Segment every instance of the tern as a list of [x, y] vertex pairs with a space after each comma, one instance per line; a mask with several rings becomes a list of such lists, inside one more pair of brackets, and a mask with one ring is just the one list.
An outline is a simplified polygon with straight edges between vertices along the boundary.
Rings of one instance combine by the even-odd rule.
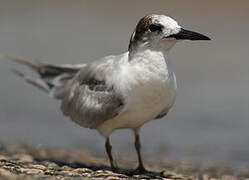
[[26, 60], [20, 58], [9, 56], [5, 56], [9, 59], [28, 66], [39, 74], [39, 77], [29, 76], [15, 70], [16, 74], [22, 77], [28, 82], [46, 92], [52, 97], [61, 101], [61, 109], [64, 115], [70, 117], [72, 121], [83, 127], [97, 130], [106, 139], [105, 146], [108, 157], [110, 162], [111, 168], [117, 168], [112, 155], [112, 148], [109, 138], [112, 132], [118, 129], [132, 129], [135, 137], [135, 146], [138, 158], [139, 165], [136, 171], [142, 173], [147, 172], [142, 160], [140, 149], [140, 140], [139, 131], [142, 126], [149, 121], [162, 118], [169, 112], [175, 101], [177, 85], [175, 75], [172, 69], [168, 55], [172, 47], [178, 42], [184, 40], [210, 40], [210, 38], [199, 33], [184, 29], [173, 19], [167, 16], [152, 14], [141, 18], [131, 36], [127, 52], [120, 55], [113, 55], [105, 57], [89, 64], [71, 64], [55, 65]]

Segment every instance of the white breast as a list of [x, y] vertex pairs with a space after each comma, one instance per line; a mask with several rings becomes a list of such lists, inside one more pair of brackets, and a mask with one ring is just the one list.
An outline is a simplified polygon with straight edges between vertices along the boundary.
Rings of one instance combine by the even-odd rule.
[[175, 80], [174, 73], [169, 69], [170, 67], [162, 54], [155, 54], [152, 60], [149, 58], [143, 56], [137, 57], [132, 63], [132, 61], [122, 66], [120, 73], [116, 75], [115, 79], [119, 85], [119, 90], [124, 96], [125, 102], [125, 106], [123, 111], [116, 118], [107, 121], [101, 125], [98, 129], [103, 135], [109, 135], [113, 130], [123, 128], [131, 128], [135, 129], [141, 126], [145, 123], [153, 119], [166, 109], [169, 109], [174, 103], [175, 99], [175, 95], [176, 85]]

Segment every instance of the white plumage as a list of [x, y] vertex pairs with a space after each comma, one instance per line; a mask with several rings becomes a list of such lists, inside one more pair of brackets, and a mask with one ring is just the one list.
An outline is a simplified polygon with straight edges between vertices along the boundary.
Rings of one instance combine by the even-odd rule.
[[28, 82], [40, 88], [62, 102], [61, 107], [64, 115], [68, 116], [75, 122], [81, 126], [98, 130], [102, 135], [106, 137], [106, 149], [112, 168], [115, 168], [111, 152], [111, 146], [109, 141], [109, 137], [114, 130], [124, 128], [129, 128], [134, 130], [135, 138], [135, 146], [137, 151], [139, 163], [137, 171], [142, 173], [146, 171], [143, 165], [140, 150], [139, 130], [142, 125], [148, 121], [160, 118], [166, 115], [175, 102], [176, 91], [177, 87], [176, 82], [175, 75], [171, 67], [168, 55], [171, 48], [175, 45], [177, 41], [186, 39], [193, 40], [210, 40], [209, 38], [201, 34], [186, 30], [180, 27], [177, 22], [168, 16], [160, 15], [149, 15], [144, 17], [140, 20], [131, 36], [128, 52], [115, 56], [108, 56], [90, 64], [62, 65], [53, 65], [30, 61], [8, 56], [7, 58], [26, 65], [30, 67], [40, 74], [40, 78], [34, 78], [23, 74], [17, 71], [17, 75], [21, 76]]

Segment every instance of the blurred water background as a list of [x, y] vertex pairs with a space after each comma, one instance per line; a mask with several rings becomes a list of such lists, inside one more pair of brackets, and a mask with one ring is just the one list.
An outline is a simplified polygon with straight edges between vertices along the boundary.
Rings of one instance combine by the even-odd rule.
[[[163, 120], [150, 122], [144, 126], [141, 132], [144, 157], [161, 157], [158, 148], [166, 146], [169, 156], [175, 159], [189, 159], [194, 162], [201, 163], [208, 160], [219, 162], [236, 167], [249, 167], [249, 27], [249, 1], [237, 0], [211, 0], [207, 1], [191, 0], [186, 1], [178, 0], [158, 0], [148, 1], [140, 0], [134, 1], [128, 0], [124, 1], [68, 0], [0, 0], [0, 52], [23, 57], [57, 64], [68, 63], [86, 63], [107, 55], [121, 53], [127, 50], [129, 38], [139, 18], [150, 13], [164, 14], [172, 16], [184, 27], [210, 36], [213, 40], [209, 42], [192, 42], [188, 41], [177, 44], [170, 54], [178, 83], [178, 94], [176, 104], [168, 115]], [[54, 147], [85, 147], [94, 152], [104, 154], [104, 140], [97, 132], [81, 128], [62, 115], [59, 109], [59, 103], [37, 89], [25, 83], [11, 73], [10, 69], [14, 67], [26, 71], [23, 67], [1, 59], [0, 64], [0, 141], [5, 143], [18, 141], [30, 144]], [[126, 153], [135, 153], [133, 145], [133, 134], [126, 130], [114, 132], [111, 138], [115, 156], [121, 156]]]

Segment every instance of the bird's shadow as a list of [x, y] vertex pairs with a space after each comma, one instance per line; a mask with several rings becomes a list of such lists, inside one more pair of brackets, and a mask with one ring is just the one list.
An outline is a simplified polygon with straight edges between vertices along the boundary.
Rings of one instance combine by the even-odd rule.
[[60, 160], [52, 159], [34, 159], [35, 161], [40, 162], [45, 161], [49, 161], [54, 163], [61, 167], [64, 166], [68, 166], [72, 168], [87, 168], [93, 170], [93, 171], [104, 170], [112, 171], [112, 172], [125, 175], [131, 177], [135, 175], [144, 176], [151, 178], [171, 178], [172, 176], [173, 175], [167, 174], [166, 175], [164, 171], [161, 172], [149, 171], [143, 174], [137, 172], [133, 169], [125, 169], [121, 168], [117, 169], [113, 169], [105, 165], [88, 165], [83, 163], [73, 162], [68, 162]]

